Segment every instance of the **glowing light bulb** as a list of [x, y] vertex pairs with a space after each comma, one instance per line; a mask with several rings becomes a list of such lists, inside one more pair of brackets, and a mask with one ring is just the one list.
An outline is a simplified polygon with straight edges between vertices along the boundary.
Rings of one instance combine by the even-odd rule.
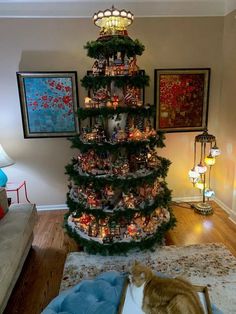
[[215, 164], [215, 156], [214, 158], [211, 154], [209, 155], [204, 159], [205, 163], [209, 166], [211, 166]]
[[206, 172], [207, 171], [207, 167], [205, 166], [201, 163], [197, 165], [195, 169], [199, 174], [202, 174]]
[[200, 180], [196, 182], [195, 187], [196, 187], [201, 190], [205, 189], [204, 188], [204, 182], [201, 180]]
[[206, 189], [204, 195], [209, 198], [215, 196], [215, 192], [214, 191], [210, 189]]
[[198, 180], [200, 176], [200, 175], [194, 168], [190, 170], [188, 174], [189, 176], [190, 181], [195, 184]]
[[220, 149], [215, 145], [211, 148], [210, 153], [212, 157], [214, 157], [219, 156], [221, 153]]

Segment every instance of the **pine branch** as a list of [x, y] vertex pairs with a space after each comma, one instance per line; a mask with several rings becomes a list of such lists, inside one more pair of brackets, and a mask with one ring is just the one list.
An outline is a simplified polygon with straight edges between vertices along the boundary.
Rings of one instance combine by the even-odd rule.
[[126, 75], [122, 76], [102, 76], [104, 75], [97, 76], [87, 75], [82, 79], [81, 80], [81, 84], [84, 88], [89, 89], [97, 90], [102, 87], [105, 88], [105, 87], [110, 85], [112, 81], [113, 81], [116, 87], [121, 88], [128, 85], [133, 87], [142, 88], [149, 85], [149, 76], [144, 74], [139, 74], [131, 76]]
[[142, 55], [143, 52], [145, 48], [143, 44], [138, 40], [133, 40], [129, 37], [125, 36], [126, 37], [112, 36], [110, 40], [106, 41], [99, 41], [101, 40], [87, 42], [87, 44], [83, 47], [88, 50], [87, 51], [87, 55], [92, 58], [99, 59], [99, 57], [103, 56], [106, 58], [112, 56], [118, 52], [120, 52], [124, 55], [127, 55], [128, 58], [132, 57], [136, 55]]

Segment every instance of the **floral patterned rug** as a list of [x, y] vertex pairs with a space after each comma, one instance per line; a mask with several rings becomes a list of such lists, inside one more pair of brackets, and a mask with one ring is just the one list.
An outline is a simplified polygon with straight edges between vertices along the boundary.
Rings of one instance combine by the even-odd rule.
[[82, 252], [76, 252], [68, 254], [65, 265], [60, 291], [62, 291], [73, 286], [84, 279], [91, 279], [103, 272], [114, 270], [122, 272], [128, 271], [134, 260], [138, 260], [154, 270], [174, 277], [179, 276], [187, 278], [194, 284], [208, 287], [211, 302], [213, 303], [226, 314], [236, 314], [236, 259], [223, 244], [204, 244], [184, 246], [166, 246], [158, 247], [153, 251], [134, 252], [121, 256], [108, 256], [92, 255]]

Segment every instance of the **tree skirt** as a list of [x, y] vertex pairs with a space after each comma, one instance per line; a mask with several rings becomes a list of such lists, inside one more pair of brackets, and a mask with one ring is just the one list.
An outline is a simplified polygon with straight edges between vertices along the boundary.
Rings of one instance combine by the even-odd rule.
[[61, 285], [60, 292], [68, 288], [73, 286], [84, 279], [91, 279], [103, 272], [114, 270], [121, 272], [128, 272], [134, 260], [138, 260], [154, 270], [173, 277], [180, 276], [189, 279], [193, 284], [207, 286], [212, 304], [213, 303], [226, 314], [236, 314], [236, 259], [223, 244], [216, 244], [204, 244], [184, 246], [166, 246], [158, 247], [153, 251], [145, 251], [133, 252], [123, 256], [110, 256], [92, 255], [82, 252], [76, 252], [68, 254], [65, 264]]

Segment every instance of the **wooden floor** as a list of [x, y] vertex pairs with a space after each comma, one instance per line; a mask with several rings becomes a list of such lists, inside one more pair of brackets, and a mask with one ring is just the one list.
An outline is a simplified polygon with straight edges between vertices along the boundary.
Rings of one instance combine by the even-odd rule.
[[[68, 252], [80, 250], [74, 241], [65, 234], [62, 228], [63, 218], [65, 211], [45, 211], [39, 213], [39, 219], [35, 231], [35, 236], [32, 248], [27, 258], [20, 276], [16, 284], [5, 311], [4, 314], [11, 314], [15, 313], [22, 314], [39, 314], [42, 310], [58, 293], [65, 259]], [[166, 244], [184, 245], [201, 243], [216, 242], [224, 243], [236, 257], [236, 225], [229, 220], [227, 214], [216, 205], [214, 203], [214, 215], [205, 217], [195, 213], [194, 212], [187, 204], [177, 204], [173, 206], [174, 213], [178, 221], [177, 226], [167, 234], [166, 240]]]

